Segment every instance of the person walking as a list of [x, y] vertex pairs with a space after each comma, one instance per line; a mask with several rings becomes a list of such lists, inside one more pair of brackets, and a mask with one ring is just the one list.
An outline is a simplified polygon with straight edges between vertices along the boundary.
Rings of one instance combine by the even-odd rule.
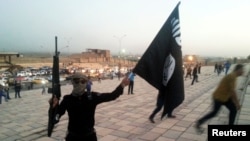
[[[163, 91], [161, 91], [159, 90], [157, 97], [156, 107], [153, 111], [149, 117], [149, 119], [151, 123], [155, 123], [154, 118], [157, 113], [160, 112], [164, 105], [164, 95]], [[172, 115], [172, 111], [167, 113], [167, 117], [171, 118], [175, 118], [177, 116]]]
[[237, 64], [239, 65], [236, 65], [232, 73], [229, 74], [225, 76], [224, 77], [221, 81], [216, 89], [213, 93], [212, 95], [213, 99], [213, 107], [212, 111], [207, 114], [199, 119], [196, 124], [195, 127], [196, 128], [198, 132], [203, 132], [203, 130], [201, 127], [202, 124], [208, 120], [216, 116], [222, 105], [226, 106], [226, 108], [230, 111], [229, 114], [229, 119], [228, 124], [233, 126], [237, 112], [240, 108], [240, 106], [239, 102], [235, 88], [236, 88], [236, 85], [237, 77], [242, 75], [244, 71], [243, 72], [243, 67], [245, 67], [241, 64]]
[[43, 84], [42, 89], [42, 95], [46, 93], [46, 89], [45, 84]]
[[98, 73], [98, 82], [101, 83], [102, 74], [100, 73]]
[[224, 69], [223, 70], [223, 66], [220, 62], [220, 64], [218, 64], [217, 73], [218, 77], [220, 74]]
[[4, 85], [3, 87], [0, 83], [0, 105], [2, 102], [2, 97], [6, 98], [5, 99], [5, 102], [8, 102], [8, 99], [4, 89]]
[[150, 119], [151, 123], [155, 123], [154, 118], [157, 113], [161, 110], [164, 104], [164, 97], [163, 96], [165, 95], [161, 94], [160, 90], [157, 96], [156, 108], [155, 108], [149, 117], [149, 121]]
[[118, 80], [120, 80], [121, 74], [120, 68], [117, 74], [118, 78]]
[[190, 64], [187, 68], [186, 72], [185, 81], [187, 77], [188, 78], [189, 75], [190, 79], [192, 79], [192, 69]]
[[134, 94], [133, 91], [134, 85], [134, 81], [135, 73], [134, 73], [131, 71], [130, 70], [129, 76], [129, 80], [130, 82], [128, 88], [128, 96], [130, 94]]
[[198, 74], [202, 73], [201, 72], [201, 68], [202, 64], [200, 62], [198, 65]]
[[10, 100], [11, 99], [9, 95], [9, 83], [8, 80], [5, 84], [4, 89], [5, 90], [7, 99]]
[[224, 63], [225, 71], [225, 75], [227, 75], [230, 67], [231, 65], [232, 64], [228, 61], [226, 61], [225, 65]]
[[21, 98], [20, 94], [21, 88], [21, 82], [19, 82], [15, 81], [14, 87], [15, 91], [15, 98], [19, 97], [20, 98]]
[[214, 71], [216, 74], [218, 70], [218, 66], [217, 61], [214, 66]]
[[92, 99], [89, 99], [88, 96], [87, 92], [85, 91], [88, 79], [86, 76], [81, 73], [75, 73], [71, 78], [71, 80], [73, 87], [71, 94], [67, 95], [65, 95], [60, 103], [59, 102], [59, 100], [55, 97], [49, 101], [54, 107], [58, 104], [59, 104], [57, 116], [55, 123], [59, 123], [60, 117], [64, 115], [67, 110], [68, 118], [69, 116], [68, 121], [67, 134], [65, 138], [65, 141], [97, 141], [97, 137], [95, 127], [94, 129], [95, 121], [95, 113], [97, 105], [102, 104], [100, 103], [112, 101], [116, 99], [121, 95], [123, 94], [123, 90], [129, 83], [129, 81], [127, 77], [124, 78], [116, 88], [112, 92], [108, 93], [103, 93], [95, 92], [91, 91]]
[[86, 89], [88, 93], [90, 93], [92, 88], [93, 83], [90, 76], [88, 76], [87, 84]]
[[198, 82], [198, 73], [197, 75], [198, 71], [198, 63], [193, 69], [192, 76], [193, 74], [193, 79], [191, 85], [193, 85], [195, 81]]
[[90, 99], [92, 98], [91, 91], [93, 83], [90, 76], [88, 76], [88, 78], [86, 88], [89, 100]]

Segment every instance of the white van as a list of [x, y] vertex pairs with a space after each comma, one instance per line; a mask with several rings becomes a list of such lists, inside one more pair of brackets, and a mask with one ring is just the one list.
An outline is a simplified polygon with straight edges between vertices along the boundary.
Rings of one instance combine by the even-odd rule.
[[17, 74], [17, 76], [26, 76], [26, 72], [24, 71], [19, 71]]

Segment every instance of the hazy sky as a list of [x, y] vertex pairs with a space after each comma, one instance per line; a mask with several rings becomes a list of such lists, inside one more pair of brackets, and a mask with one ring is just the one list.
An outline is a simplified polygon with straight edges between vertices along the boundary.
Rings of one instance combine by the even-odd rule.
[[[58, 49], [62, 52], [67, 53], [84, 52], [87, 48], [108, 49], [113, 53], [117, 54], [121, 48], [126, 50], [125, 54], [143, 54], [167, 19], [179, 0], [0, 0], [0, 51], [34, 52], [54, 52], [55, 44], [55, 36], [58, 36]], [[188, 54], [197, 54], [203, 56], [218, 56], [225, 57], [246, 56], [250, 55], [250, 20], [249, 16], [250, 10], [250, 0], [182, 0], [179, 8], [181, 31], [182, 47], [183, 55]]]

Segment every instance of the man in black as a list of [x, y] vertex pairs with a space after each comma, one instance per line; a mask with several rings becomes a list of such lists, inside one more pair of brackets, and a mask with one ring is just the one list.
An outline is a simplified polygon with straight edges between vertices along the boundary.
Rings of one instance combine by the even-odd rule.
[[15, 98], [19, 97], [20, 98], [21, 98], [20, 94], [21, 88], [21, 82], [19, 82], [15, 81], [14, 87], [15, 91]]
[[214, 72], [217, 73], [218, 68], [218, 64], [216, 63], [214, 66]]
[[198, 82], [198, 73], [197, 75], [198, 71], [198, 63], [193, 69], [192, 76], [193, 74], [193, 79], [191, 85], [195, 84], [194, 83], [194, 81]]
[[[96, 133], [94, 127], [95, 121], [94, 116], [95, 118], [95, 113], [96, 107], [99, 103], [106, 102], [114, 100], [120, 96], [123, 92], [123, 88], [129, 84], [129, 81], [127, 77], [126, 77], [122, 80], [120, 84], [113, 92], [109, 93], [105, 93], [91, 92], [91, 98], [90, 98], [85, 90], [86, 89], [87, 77], [81, 73], [77, 73], [72, 76], [73, 92], [69, 95], [65, 95], [59, 105], [59, 111], [57, 116], [59, 121], [61, 116], [65, 114], [66, 110], [67, 111], [69, 119], [68, 125], [68, 129], [66, 137], [66, 141], [97, 141], [97, 138]], [[54, 97], [53, 101], [53, 105], [55, 105], [59, 103], [58, 99]]]
[[[163, 90], [159, 90], [157, 98], [156, 107], [153, 111], [149, 117], [149, 119], [151, 123], [155, 123], [154, 118], [157, 113], [164, 107], [164, 92]], [[172, 112], [174, 111], [170, 110], [168, 111], [166, 116], [169, 118], [176, 118], [176, 116], [171, 114], [173, 113]]]

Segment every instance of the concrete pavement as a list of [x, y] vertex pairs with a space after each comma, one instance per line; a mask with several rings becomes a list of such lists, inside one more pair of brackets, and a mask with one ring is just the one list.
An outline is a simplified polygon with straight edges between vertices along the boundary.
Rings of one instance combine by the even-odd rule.
[[[198, 118], [207, 113], [211, 108], [211, 94], [218, 84], [218, 83], [224, 75], [224, 72], [218, 76], [217, 74], [213, 72], [214, 67], [209, 67], [205, 66], [201, 68], [201, 74], [199, 74], [199, 82], [191, 86], [191, 79], [184, 80], [185, 88], [185, 99], [183, 103], [173, 111], [177, 118], [173, 119], [167, 118], [160, 120], [161, 112], [155, 117], [155, 124], [149, 122], [148, 118], [155, 107], [156, 102], [156, 98], [158, 91], [137, 75], [135, 78], [134, 95], [127, 95], [127, 88], [124, 89], [124, 94], [117, 100], [99, 105], [96, 111], [96, 123], [95, 128], [96, 128], [99, 141], [207, 141], [207, 134], [206, 130], [203, 134], [197, 134], [193, 126]], [[49, 94], [41, 95], [42, 89], [34, 89], [36, 90], [24, 91], [21, 92], [22, 99], [14, 99], [14, 92], [9, 95], [13, 98], [8, 102], [2, 101], [0, 108], [0, 141], [63, 141], [66, 131], [68, 119], [67, 114], [62, 117], [59, 123], [55, 127], [51, 138], [46, 137], [47, 133], [47, 124], [48, 118], [47, 114], [49, 106], [48, 101], [52, 96]], [[242, 107], [237, 116], [236, 124], [250, 124], [250, 90], [249, 85], [246, 84], [248, 79], [244, 75], [243, 77], [238, 78], [237, 89], [242, 105]], [[120, 82], [117, 78], [112, 80], [104, 80], [100, 83], [94, 82], [93, 87], [93, 91], [104, 92], [111, 92]], [[223, 107], [218, 116], [204, 124], [203, 127], [207, 128], [207, 124], [227, 124], [228, 120], [228, 113], [227, 109]], [[61, 87], [62, 93], [64, 95], [70, 93], [73, 87], [69, 84]], [[248, 64], [245, 71], [249, 71], [250, 67]]]

